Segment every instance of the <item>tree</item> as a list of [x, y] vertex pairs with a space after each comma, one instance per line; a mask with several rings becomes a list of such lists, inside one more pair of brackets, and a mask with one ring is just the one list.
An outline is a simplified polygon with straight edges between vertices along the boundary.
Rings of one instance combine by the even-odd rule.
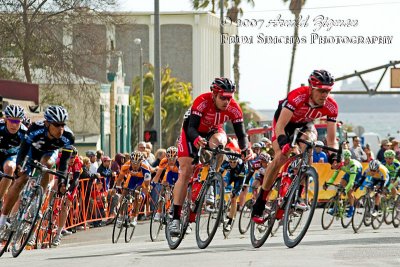
[[299, 28], [298, 24], [300, 17], [301, 10], [304, 5], [306, 1], [307, 0], [283, 0], [286, 4], [286, 2], [290, 1], [290, 3], [289, 8], [293, 15], [294, 13], [296, 24], [295, 22], [294, 32], [293, 37], [294, 35], [294, 39], [293, 43], [291, 60], [290, 67], [288, 82], [287, 92], [289, 93], [290, 92], [293, 69], [296, 51], [297, 47], [297, 43], [296, 41], [299, 35]]
[[[161, 78], [161, 99], [162, 107], [161, 111], [162, 123], [162, 137], [165, 142], [165, 147], [169, 146], [176, 145], [176, 141], [179, 136], [183, 120], [183, 115], [190, 106], [192, 101], [191, 94], [191, 84], [179, 81], [178, 79], [172, 76], [172, 71], [168, 66], [162, 69]], [[153, 124], [154, 118], [154, 67], [147, 63], [148, 72], [144, 74], [143, 80], [144, 124], [145, 129], [151, 129]], [[134, 118], [139, 118], [140, 102], [139, 96], [140, 88], [140, 77], [136, 77], [133, 82], [133, 94], [130, 99], [130, 103], [132, 106], [132, 119], [133, 117], [132, 129], [139, 129], [139, 120]], [[132, 135], [132, 143], [134, 147], [138, 140], [138, 135]]]
[[[109, 20], [109, 18], [101, 12], [115, 6], [115, 0], [65, 0], [61, 1], [57, 0], [0, 0], [0, 58], [9, 58], [13, 61], [5, 61], [1, 67], [6, 68], [14, 67], [23, 69], [26, 82], [32, 82], [32, 75], [35, 69], [44, 70], [40, 73], [47, 76], [46, 80], [53, 79], [62, 80], [69, 83], [79, 75], [82, 65], [80, 61], [79, 65], [76, 60], [81, 60], [86, 55], [91, 55], [94, 53], [106, 53], [106, 50], [99, 51], [98, 47], [104, 47], [97, 41], [99, 37], [94, 34], [86, 34], [80, 37], [81, 42], [90, 44], [92, 49], [89, 51], [82, 51], [78, 49], [73, 49], [72, 42], [67, 44], [63, 39], [66, 35], [64, 31], [71, 30], [70, 25], [81, 25], [91, 23], [96, 20]], [[37, 77], [42, 80], [45, 77]]]

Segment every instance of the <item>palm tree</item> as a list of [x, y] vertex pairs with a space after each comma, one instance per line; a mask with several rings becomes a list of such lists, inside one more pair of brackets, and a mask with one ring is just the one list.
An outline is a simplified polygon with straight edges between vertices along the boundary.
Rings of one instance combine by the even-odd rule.
[[[294, 63], [295, 56], [297, 47], [297, 43], [296, 41], [298, 37], [299, 27], [298, 28], [298, 23], [295, 23], [294, 34], [294, 38], [292, 50], [292, 54], [290, 67], [288, 83], [287, 91], [288, 93], [290, 92], [292, 76]], [[301, 10], [304, 5], [306, 1], [307, 0], [290, 0], [290, 3], [289, 8], [291, 12], [295, 15], [295, 21], [298, 22], [300, 17]], [[289, 0], [283, 0], [284, 2], [285, 3], [289, 1]]]

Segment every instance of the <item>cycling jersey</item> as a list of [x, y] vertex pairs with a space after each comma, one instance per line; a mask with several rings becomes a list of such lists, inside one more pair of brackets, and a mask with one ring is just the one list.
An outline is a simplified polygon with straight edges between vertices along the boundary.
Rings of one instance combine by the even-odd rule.
[[142, 162], [137, 170], [133, 169], [130, 162], [126, 162], [121, 168], [121, 170], [120, 174], [127, 176], [124, 186], [130, 189], [134, 189], [138, 186], [140, 186], [143, 182], [144, 181], [150, 181], [151, 177], [150, 170], [149, 166], [145, 164]]
[[164, 176], [162, 181], [165, 182], [165, 181], [168, 182], [169, 185], [174, 185], [178, 178], [179, 166], [179, 162], [176, 160], [174, 164], [172, 166], [168, 164], [168, 160], [167, 158], [163, 158], [160, 162], [159, 167], [161, 169], [166, 169], [165, 172]]
[[248, 171], [246, 177], [245, 184], [248, 185], [251, 179], [255, 172], [261, 168], [261, 162], [258, 155], [257, 154], [256, 158], [248, 162]]
[[272, 126], [273, 130], [272, 141], [274, 141], [277, 137], [275, 132], [276, 124], [280, 115], [282, 108], [286, 108], [293, 112], [293, 116], [291, 118], [289, 122], [285, 127], [285, 131], [286, 135], [291, 136], [293, 133], [295, 128], [300, 128], [306, 126], [308, 122], [313, 122], [315, 119], [325, 117], [327, 118], [327, 121], [336, 122], [338, 114], [338, 107], [336, 101], [330, 96], [328, 96], [323, 106], [314, 106], [310, 100], [311, 94], [310, 90], [308, 86], [303, 86], [290, 91], [286, 99], [280, 101], [277, 111], [275, 113]]
[[226, 187], [229, 188], [232, 183], [234, 184], [233, 188], [231, 192], [233, 196], [238, 196], [241, 192], [245, 176], [247, 172], [246, 164], [241, 161], [243, 160], [239, 160], [238, 164], [233, 169], [227, 160], [222, 165], [220, 169], [221, 174], [225, 173], [224, 180], [226, 184]]
[[365, 170], [363, 175], [367, 177], [370, 177], [374, 179], [385, 180], [385, 181], [388, 180], [389, 176], [389, 171], [384, 165], [380, 164], [377, 172], [370, 172], [372, 171], [368, 168]]
[[3, 163], [7, 160], [11, 160], [15, 161], [16, 160], [16, 156], [19, 150], [21, 142], [22, 142], [27, 131], [27, 129], [21, 122], [19, 130], [14, 134], [11, 134], [7, 129], [6, 121], [1, 119], [0, 122], [0, 171], [3, 167]]
[[346, 194], [353, 186], [359, 187], [361, 184], [363, 179], [362, 178], [362, 164], [358, 161], [354, 159], [350, 159], [349, 163], [345, 166], [342, 162], [340, 166], [334, 173], [333, 176], [329, 179], [328, 183], [333, 183], [335, 180], [340, 171], [346, 172], [342, 179], [344, 179], [347, 183], [345, 190], [346, 190]]
[[194, 145], [194, 141], [200, 136], [204, 138], [209, 138], [213, 134], [218, 132], [225, 133], [223, 129], [223, 124], [228, 121], [232, 121], [235, 133], [238, 138], [239, 145], [241, 149], [247, 148], [248, 142], [243, 123], [243, 116], [242, 111], [235, 99], [231, 99], [226, 110], [217, 110], [213, 98], [213, 92], [209, 92], [200, 95], [195, 99], [191, 108], [185, 114], [181, 133], [178, 145], [178, 157], [195, 157], [197, 150]]
[[389, 165], [389, 164], [384, 161], [382, 164], [388, 169], [389, 173], [390, 180], [396, 178], [396, 175], [400, 167], [400, 162], [396, 159], [394, 159], [392, 164]]

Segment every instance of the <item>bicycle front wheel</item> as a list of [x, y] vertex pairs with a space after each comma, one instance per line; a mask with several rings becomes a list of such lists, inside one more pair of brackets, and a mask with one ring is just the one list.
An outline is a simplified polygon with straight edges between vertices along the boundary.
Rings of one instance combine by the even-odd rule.
[[119, 209], [118, 210], [117, 215], [114, 220], [113, 230], [112, 235], [112, 243], [117, 243], [120, 237], [124, 227], [125, 222], [125, 218], [127, 215], [128, 208], [128, 204], [126, 200], [123, 200], [123, 201]]
[[[153, 242], [155, 242], [158, 238], [159, 234], [162, 229], [164, 221], [165, 211], [165, 200], [160, 197], [159, 202], [158, 200], [157, 206], [154, 207], [154, 210], [151, 217], [150, 226], [150, 237]], [[162, 212], [158, 212], [158, 208], [158, 207], [162, 206]], [[156, 216], [157, 214], [158, 213], [158, 216]]]
[[357, 233], [361, 227], [365, 219], [366, 214], [366, 210], [370, 208], [367, 207], [369, 206], [367, 200], [365, 196], [362, 196], [356, 201], [354, 209], [354, 213], [352, 217], [352, 227], [355, 233]]
[[293, 188], [288, 198], [285, 208], [283, 227], [283, 234], [285, 245], [290, 248], [297, 246], [301, 241], [305, 235], [311, 223], [315, 209], [317, 204], [319, 183], [318, 182], [318, 176], [314, 169], [308, 169], [300, 178], [299, 185]]
[[16, 231], [13, 236], [11, 242], [11, 250], [13, 257], [18, 257], [19, 255], [24, 249], [28, 241], [34, 230], [39, 213], [42, 202], [43, 194], [43, 190], [41, 186], [38, 186], [34, 188], [31, 196], [26, 203], [22, 205], [23, 209], [19, 211], [19, 216], [20, 220], [17, 226]]
[[335, 197], [332, 197], [326, 204], [323, 210], [321, 219], [321, 223], [322, 227], [324, 230], [328, 230], [332, 224], [336, 215], [334, 214], [338, 212], [338, 208], [336, 204], [336, 200]]
[[400, 224], [400, 197], [398, 197], [394, 204], [394, 206], [392, 212], [392, 223], [395, 228], [398, 228]]
[[222, 175], [218, 173], [214, 173], [212, 177], [208, 177], [209, 181], [210, 182], [206, 182], [205, 189], [202, 193], [199, 204], [196, 216], [196, 238], [197, 244], [200, 249], [206, 248], [211, 242], [221, 221], [221, 216], [223, 212], [224, 200], [224, 188]]
[[389, 198], [385, 200], [384, 211], [383, 209], [384, 215], [384, 220], [387, 225], [388, 225], [392, 224], [393, 218], [392, 216], [395, 203], [394, 199], [390, 197], [391, 198]]
[[341, 224], [344, 229], [348, 228], [351, 223], [352, 219], [352, 217], [347, 217], [347, 212], [350, 208], [350, 204], [349, 201], [345, 201], [340, 209], [344, 209], [341, 212]]
[[251, 213], [253, 204], [253, 200], [251, 199], [249, 199], [244, 205], [241, 210], [240, 213], [238, 224], [239, 228], [239, 232], [242, 234], [245, 234], [248, 230], [250, 226], [251, 218]]

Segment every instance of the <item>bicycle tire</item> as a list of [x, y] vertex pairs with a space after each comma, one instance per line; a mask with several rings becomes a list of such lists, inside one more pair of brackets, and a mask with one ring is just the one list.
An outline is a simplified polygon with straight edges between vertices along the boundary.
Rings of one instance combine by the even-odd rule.
[[369, 197], [365, 199], [366, 201], [366, 207], [365, 211], [364, 222], [363, 222], [366, 227], [367, 227], [371, 226], [372, 222], [372, 212], [374, 205], [371, 198]]
[[251, 213], [253, 204], [253, 200], [251, 199], [250, 199], [246, 201], [240, 212], [238, 223], [238, 226], [240, 234], [242, 234], [242, 235], [246, 233], [250, 227], [251, 219]]
[[[34, 187], [30, 200], [25, 207], [25, 212], [21, 213], [25, 216], [29, 216], [27, 213], [31, 212], [31, 216], [33, 215], [32, 219], [28, 217], [28, 221], [25, 217], [23, 221], [20, 221], [12, 238], [12, 244], [11, 249], [12, 255], [14, 258], [18, 257], [25, 247], [34, 231], [38, 216], [42, 203], [43, 194], [43, 190], [41, 185]], [[23, 223], [30, 224], [28, 232], [26, 227], [24, 227]], [[32, 203], [34, 205], [31, 207]], [[29, 223], [29, 218], [31, 220]]]
[[[150, 222], [150, 237], [152, 242], [153, 242], [157, 241], [159, 234], [162, 229], [164, 221], [165, 213], [165, 200], [161, 199], [161, 197], [159, 197], [159, 200], [157, 204], [154, 208], [154, 210], [152, 213], [151, 219]], [[158, 209], [158, 208], [161, 203], [162, 211], [160, 215], [159, 221], [155, 221], [154, 218], [157, 213]], [[154, 230], [153, 228], [154, 225]]]
[[36, 232], [36, 249], [45, 248], [44, 244], [48, 242], [49, 247], [50, 247], [51, 241], [51, 233], [49, 236], [49, 229], [52, 216], [51, 217], [52, 210], [47, 209], [40, 221]]
[[[221, 218], [223, 211], [224, 187], [222, 175], [218, 173], [214, 173], [212, 177], [207, 178], [212, 180], [210, 183], [205, 185], [207, 187], [203, 191], [199, 203], [199, 205], [196, 216], [196, 241], [199, 248], [202, 249], [206, 248], [211, 242], [214, 237], [218, 227], [221, 221]], [[207, 211], [206, 195], [211, 185], [213, 186], [214, 196], [214, 212]], [[202, 221], [207, 216], [207, 228], [210, 229], [206, 231], [208, 236], [204, 239], [201, 232], [203, 232]], [[209, 220], [215, 220], [214, 224], [210, 225]]]
[[386, 199], [384, 207], [384, 222], [388, 225], [392, 224], [393, 216], [392, 217], [393, 210], [395, 206], [395, 202], [393, 198], [391, 197], [388, 199]]
[[352, 217], [347, 217], [347, 215], [346, 211], [349, 210], [346, 208], [350, 207], [350, 204], [348, 200], [347, 200], [343, 202], [343, 206], [340, 208], [344, 210], [341, 213], [341, 224], [344, 229], [347, 229], [350, 225], [352, 221]]
[[[123, 230], [125, 221], [125, 217], [127, 210], [127, 204], [128, 204], [126, 200], [123, 200], [123, 201], [119, 209], [118, 210], [117, 215], [114, 220], [113, 230], [112, 235], [112, 243], [117, 243], [120, 237]], [[118, 227], [119, 222], [121, 225]]]
[[355, 203], [353, 216], [352, 217], [352, 226], [354, 233], [358, 233], [359, 230], [364, 222], [366, 213], [366, 209], [367, 201], [365, 196], [361, 196]]
[[[251, 243], [254, 248], [258, 248], [262, 246], [266, 241], [270, 235], [274, 226], [276, 218], [276, 212], [278, 207], [278, 203], [276, 199], [269, 203], [271, 203], [269, 211], [267, 210], [269, 209], [264, 209], [264, 213], [263, 218], [266, 218], [264, 223], [262, 224], [257, 224], [252, 220], [251, 219], [250, 226], [250, 239]], [[257, 233], [261, 235], [259, 237]]]
[[[189, 224], [190, 207], [191, 203], [192, 193], [192, 184], [189, 184], [187, 189], [187, 193], [184, 202], [182, 206], [181, 217], [180, 216], [181, 224], [181, 233], [179, 236], [175, 237], [170, 235], [169, 228], [170, 223], [172, 223], [173, 219], [174, 218], [170, 215], [173, 214], [174, 205], [171, 205], [171, 210], [166, 212], [166, 221], [165, 234], [169, 248], [174, 251], [177, 247], [178, 248], [185, 236], [187, 228]], [[171, 203], [173, 203], [173, 199], [171, 197]]]
[[[336, 204], [336, 198], [334, 195], [325, 205], [322, 213], [321, 220], [321, 225], [323, 229], [324, 230], [328, 230], [332, 224], [336, 216], [335, 212], [336, 214], [338, 212], [338, 208]], [[332, 209], [334, 213], [333, 215], [328, 212]]]
[[400, 224], [400, 220], [397, 218], [400, 212], [399, 207], [400, 209], [400, 197], [397, 197], [397, 200], [395, 201], [392, 213], [392, 223], [395, 228], [398, 228]]
[[0, 258], [4, 253], [5, 252], [6, 252], [11, 242], [12, 237], [14, 233], [12, 230], [8, 235], [8, 236], [7, 240], [2, 240], [4, 241], [0, 242]]
[[[378, 230], [380, 228], [384, 221], [384, 214], [383, 212], [379, 212], [378, 215], [373, 217], [372, 220], [371, 224], [373, 229], [376, 230]], [[382, 211], [382, 206], [383, 202], [381, 201], [379, 206], [380, 206], [378, 210]]]
[[[318, 197], [319, 184], [318, 179], [318, 175], [315, 170], [311, 166], [306, 172], [302, 173], [300, 179], [299, 184], [294, 186], [291, 191], [288, 198], [285, 208], [283, 228], [283, 235], [285, 244], [288, 248], [292, 248], [298, 245], [304, 237], [311, 223], [317, 203]], [[309, 203], [305, 203], [309, 208], [309, 215], [305, 222], [303, 227], [296, 238], [291, 238], [297, 230], [304, 216], [305, 210], [300, 211], [300, 210], [295, 208], [296, 192], [297, 194], [301, 184], [305, 185], [303, 187], [304, 192], [299, 193], [309, 196], [310, 193], [312, 193], [312, 198], [310, 195]], [[297, 217], [299, 212], [301, 213], [298, 221], [294, 224], [290, 223]], [[313, 182], [313, 187], [311, 187], [311, 182]]]

